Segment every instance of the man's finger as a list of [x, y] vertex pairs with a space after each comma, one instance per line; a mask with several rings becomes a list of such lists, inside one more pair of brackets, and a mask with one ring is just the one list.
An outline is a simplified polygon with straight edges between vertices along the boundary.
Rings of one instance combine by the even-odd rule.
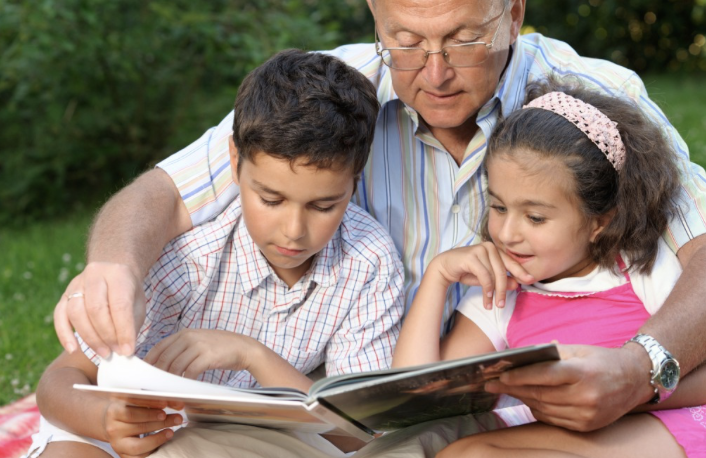
[[70, 321], [76, 329], [80, 329], [79, 335], [87, 345], [102, 357], [106, 358], [110, 356], [110, 348], [101, 338], [95, 329], [86, 311], [84, 304], [84, 297], [73, 297], [67, 304], [67, 314]]
[[116, 342], [113, 351], [126, 356], [133, 354], [136, 340], [135, 317], [134, 310], [136, 305], [135, 300], [137, 293], [135, 289], [136, 286], [130, 278], [126, 278], [122, 276], [113, 279], [112, 283], [108, 285], [108, 289], [107, 293], [108, 297], [110, 315], [116, 331]]
[[508, 386], [556, 386], [576, 383], [580, 380], [582, 372], [580, 367], [576, 367], [575, 361], [568, 361], [562, 360], [533, 364], [506, 371], [500, 375], [499, 381]]
[[115, 327], [110, 312], [105, 277], [101, 274], [97, 273], [92, 269], [87, 268], [84, 272], [84, 305], [86, 313], [93, 327], [102, 340], [108, 347], [109, 351], [117, 347], [117, 339]]
[[64, 349], [69, 353], [73, 353], [78, 347], [78, 342], [74, 335], [72, 326], [69, 320], [66, 308], [67, 297], [63, 294], [60, 300], [55, 307], [53, 317], [54, 315], [54, 325], [57, 336]]

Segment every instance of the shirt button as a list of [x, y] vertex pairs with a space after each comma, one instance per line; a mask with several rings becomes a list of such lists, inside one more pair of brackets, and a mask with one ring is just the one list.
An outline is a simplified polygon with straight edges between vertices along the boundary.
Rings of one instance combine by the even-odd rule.
[[451, 212], [455, 214], [457, 214], [459, 213], [461, 209], [459, 205], [453, 205], [451, 208]]

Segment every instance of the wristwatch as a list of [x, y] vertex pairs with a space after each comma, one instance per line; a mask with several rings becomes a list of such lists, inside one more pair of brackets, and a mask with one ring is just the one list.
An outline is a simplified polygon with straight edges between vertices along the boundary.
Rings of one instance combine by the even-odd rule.
[[654, 389], [655, 396], [648, 402], [651, 404], [656, 404], [668, 398], [676, 388], [679, 381], [680, 373], [680, 367], [678, 361], [662, 346], [651, 336], [644, 334], [638, 334], [626, 343], [634, 342], [643, 346], [652, 362], [653, 367], [650, 372], [651, 377], [650, 382]]

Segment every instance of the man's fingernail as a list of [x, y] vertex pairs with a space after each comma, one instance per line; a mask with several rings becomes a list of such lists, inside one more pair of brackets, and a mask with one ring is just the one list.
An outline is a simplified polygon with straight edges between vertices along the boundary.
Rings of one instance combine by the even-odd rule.
[[111, 352], [110, 348], [101, 346], [96, 349], [96, 353], [97, 353], [103, 358], [109, 358], [112, 352]]
[[126, 356], [130, 356], [132, 353], [132, 347], [128, 344], [123, 344], [120, 348], [119, 354]]
[[77, 348], [75, 343], [73, 342], [66, 342], [64, 346], [66, 350], [69, 354], [72, 354]]

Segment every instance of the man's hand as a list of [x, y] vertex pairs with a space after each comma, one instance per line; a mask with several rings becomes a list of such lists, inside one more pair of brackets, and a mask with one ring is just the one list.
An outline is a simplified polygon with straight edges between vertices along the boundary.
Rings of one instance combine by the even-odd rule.
[[65, 293], [55, 307], [54, 316], [54, 326], [62, 346], [71, 354], [79, 347], [72, 328], [76, 330], [89, 347], [103, 357], [108, 357], [112, 351], [125, 355], [131, 355], [134, 351], [137, 331], [145, 319], [145, 300], [141, 279], [126, 265], [114, 263], [94, 262], [88, 264], [83, 272], [75, 277], [68, 285]]
[[[105, 413], [105, 434], [114, 451], [124, 458], [142, 458], [149, 455], [173, 436], [173, 431], [168, 427], [180, 425], [184, 420], [180, 414], [167, 414], [163, 410], [155, 408], [132, 406], [120, 401], [113, 401], [108, 404]], [[149, 434], [143, 438], [139, 436], [143, 434]]]
[[485, 388], [492, 393], [504, 393], [519, 399], [528, 405], [537, 420], [576, 431], [590, 431], [606, 426], [626, 414], [636, 406], [650, 400], [654, 393], [649, 384], [649, 372], [651, 365], [646, 352], [636, 344], [617, 349], [609, 349], [591, 346], [559, 345], [561, 361], [536, 364], [515, 369], [502, 374], [499, 380], [489, 381]]

